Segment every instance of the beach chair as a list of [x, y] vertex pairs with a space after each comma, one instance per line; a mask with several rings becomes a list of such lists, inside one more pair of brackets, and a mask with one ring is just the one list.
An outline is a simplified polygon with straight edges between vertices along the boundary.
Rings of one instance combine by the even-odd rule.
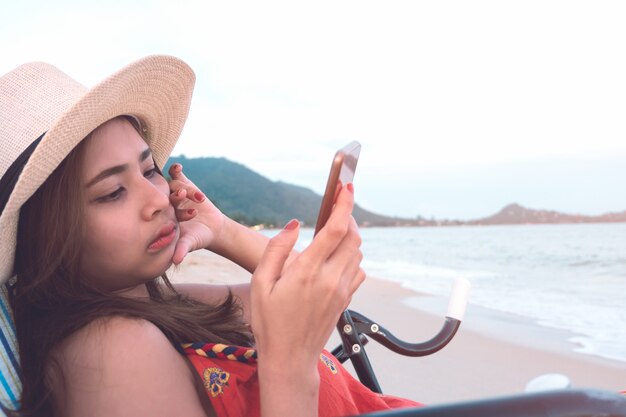
[[[0, 400], [4, 405], [16, 408], [18, 404], [21, 384], [19, 375], [20, 373], [18, 359], [16, 335], [8, 299], [8, 290], [6, 285], [0, 285], [0, 355], [1, 359], [0, 368]], [[4, 412], [0, 411], [0, 416], [4, 416]]]
[[600, 390], [568, 390], [560, 390], [548, 391], [541, 393], [525, 394], [474, 401], [463, 402], [410, 409], [395, 410], [390, 412], [370, 413], [361, 416], [378, 417], [622, 417], [626, 416], [626, 397], [617, 393]]
[[[416, 408], [364, 414], [373, 417], [607, 417], [626, 417], [626, 395], [600, 390], [561, 389], [542, 392], [528, 393], [510, 396]], [[346, 310], [341, 317], [337, 326], [342, 342], [331, 352], [342, 363], [350, 360], [360, 381], [374, 392], [383, 393], [365, 351], [365, 346], [371, 338], [396, 353], [407, 356], [416, 357], [430, 355], [440, 350], [450, 342], [459, 328], [462, 320], [467, 302], [469, 283], [462, 278], [455, 282], [443, 326], [437, 334], [428, 341], [417, 343], [410, 343], [399, 339], [378, 323], [353, 310]]]
[[331, 353], [342, 363], [350, 360], [360, 381], [374, 392], [382, 393], [381, 389], [364, 348], [369, 338], [376, 341], [396, 353], [411, 357], [418, 357], [430, 355], [444, 348], [452, 339], [459, 328], [465, 312], [468, 300], [470, 284], [466, 278], [459, 278], [454, 283], [444, 323], [440, 331], [429, 340], [417, 343], [406, 342], [396, 337], [388, 330], [378, 323], [355, 311], [347, 310], [343, 313], [338, 322], [337, 329], [341, 339], [341, 344], [334, 349]]
[[[588, 390], [562, 390], [556, 391], [450, 404], [366, 414], [372, 417], [540, 417], [589, 417], [593, 416], [614, 417], [626, 417], [626, 397], [611, 392]], [[364, 347], [369, 336], [397, 353], [413, 356], [422, 356], [433, 353], [444, 347], [453, 337], [460, 325], [460, 317], [455, 317], [455, 309], [459, 301], [464, 302], [453, 290], [453, 298], [444, 324], [440, 332], [428, 342], [413, 344], [404, 342], [396, 338], [384, 328], [359, 313], [347, 311], [342, 315], [339, 325], [342, 336], [342, 345], [334, 352], [343, 363], [349, 358], [358, 370], [358, 375], [363, 383], [380, 391], [374, 372], [365, 353]], [[9, 306], [7, 288], [3, 285], [0, 289], [0, 355], [2, 359], [0, 366], [0, 402], [13, 408], [18, 406], [20, 388], [19, 369], [15, 331]], [[5, 417], [1, 411], [0, 416]]]

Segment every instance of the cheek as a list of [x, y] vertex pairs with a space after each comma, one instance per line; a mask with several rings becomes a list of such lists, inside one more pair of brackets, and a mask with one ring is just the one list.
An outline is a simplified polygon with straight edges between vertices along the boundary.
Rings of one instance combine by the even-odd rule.
[[131, 237], [138, 237], [133, 226], [130, 222], [125, 222], [123, 217], [107, 224], [100, 224], [88, 230], [87, 243], [90, 247], [95, 247], [108, 252], [114, 251], [115, 249], [122, 250], [131, 242]]
[[87, 216], [84, 254], [83, 259], [86, 261], [85, 266], [89, 268], [90, 265], [100, 268], [105, 268], [117, 265], [124, 264], [125, 259], [130, 258], [133, 254], [133, 242], [139, 242], [141, 238], [137, 226], [137, 222], [130, 221], [129, 214], [115, 213], [114, 211], [106, 213], [96, 213]]

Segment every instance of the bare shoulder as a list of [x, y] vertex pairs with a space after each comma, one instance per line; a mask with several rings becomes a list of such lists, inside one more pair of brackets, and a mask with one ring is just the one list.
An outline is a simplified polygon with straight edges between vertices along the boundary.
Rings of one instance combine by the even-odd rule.
[[173, 347], [163, 333], [153, 324], [145, 320], [120, 317], [112, 317], [94, 321], [71, 336], [54, 354], [58, 367], [49, 369], [55, 387], [54, 394], [65, 416], [87, 415], [96, 416], [124, 416], [149, 415], [154, 416], [181, 415], [206, 416], [194, 382], [194, 376], [184, 357]]
[[121, 360], [117, 354], [122, 353], [133, 354], [133, 350], [128, 348], [150, 344], [152, 349], [160, 350], [160, 348], [165, 348], [164, 343], [170, 344], [164, 334], [151, 322], [142, 319], [114, 316], [95, 320], [69, 337], [59, 348], [58, 354], [66, 359], [72, 358], [73, 361], [103, 359], [103, 355], [109, 356], [113, 359]]

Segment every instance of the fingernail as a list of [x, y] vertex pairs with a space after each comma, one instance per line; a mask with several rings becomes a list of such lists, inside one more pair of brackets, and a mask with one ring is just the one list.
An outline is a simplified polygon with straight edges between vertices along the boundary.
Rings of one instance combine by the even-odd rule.
[[354, 193], [354, 188], [353, 183], [348, 183], [347, 186], [347, 188], [350, 193]]
[[181, 165], [183, 164], [177, 163], [176, 166], [176, 170], [178, 171], [182, 171], [183, 166]]
[[187, 212], [190, 216], [191, 215], [195, 213], [195, 209], [188, 209]]
[[284, 228], [286, 230], [292, 230], [296, 229], [299, 225], [299, 221], [297, 219], [293, 219], [289, 222], [288, 222]]
[[179, 189], [178, 191], [177, 189], [176, 196], [179, 197], [183, 194], [182, 193], [183, 189]]
[[205, 197], [201, 192], [195, 192], [194, 195], [195, 199], [199, 202], [203, 201]]

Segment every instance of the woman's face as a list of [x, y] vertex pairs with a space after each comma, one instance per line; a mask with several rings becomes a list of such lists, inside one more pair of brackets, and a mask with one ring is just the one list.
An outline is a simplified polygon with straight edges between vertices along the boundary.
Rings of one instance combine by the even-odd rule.
[[81, 270], [90, 282], [103, 290], [114, 291], [133, 288], [162, 274], [170, 266], [179, 231], [174, 209], [169, 200], [169, 187], [167, 181], [157, 171], [148, 145], [128, 121], [118, 118], [106, 123], [93, 132], [86, 145], [81, 180], [85, 190], [86, 201], [85, 220], [86, 231], [85, 244], [81, 254]]

